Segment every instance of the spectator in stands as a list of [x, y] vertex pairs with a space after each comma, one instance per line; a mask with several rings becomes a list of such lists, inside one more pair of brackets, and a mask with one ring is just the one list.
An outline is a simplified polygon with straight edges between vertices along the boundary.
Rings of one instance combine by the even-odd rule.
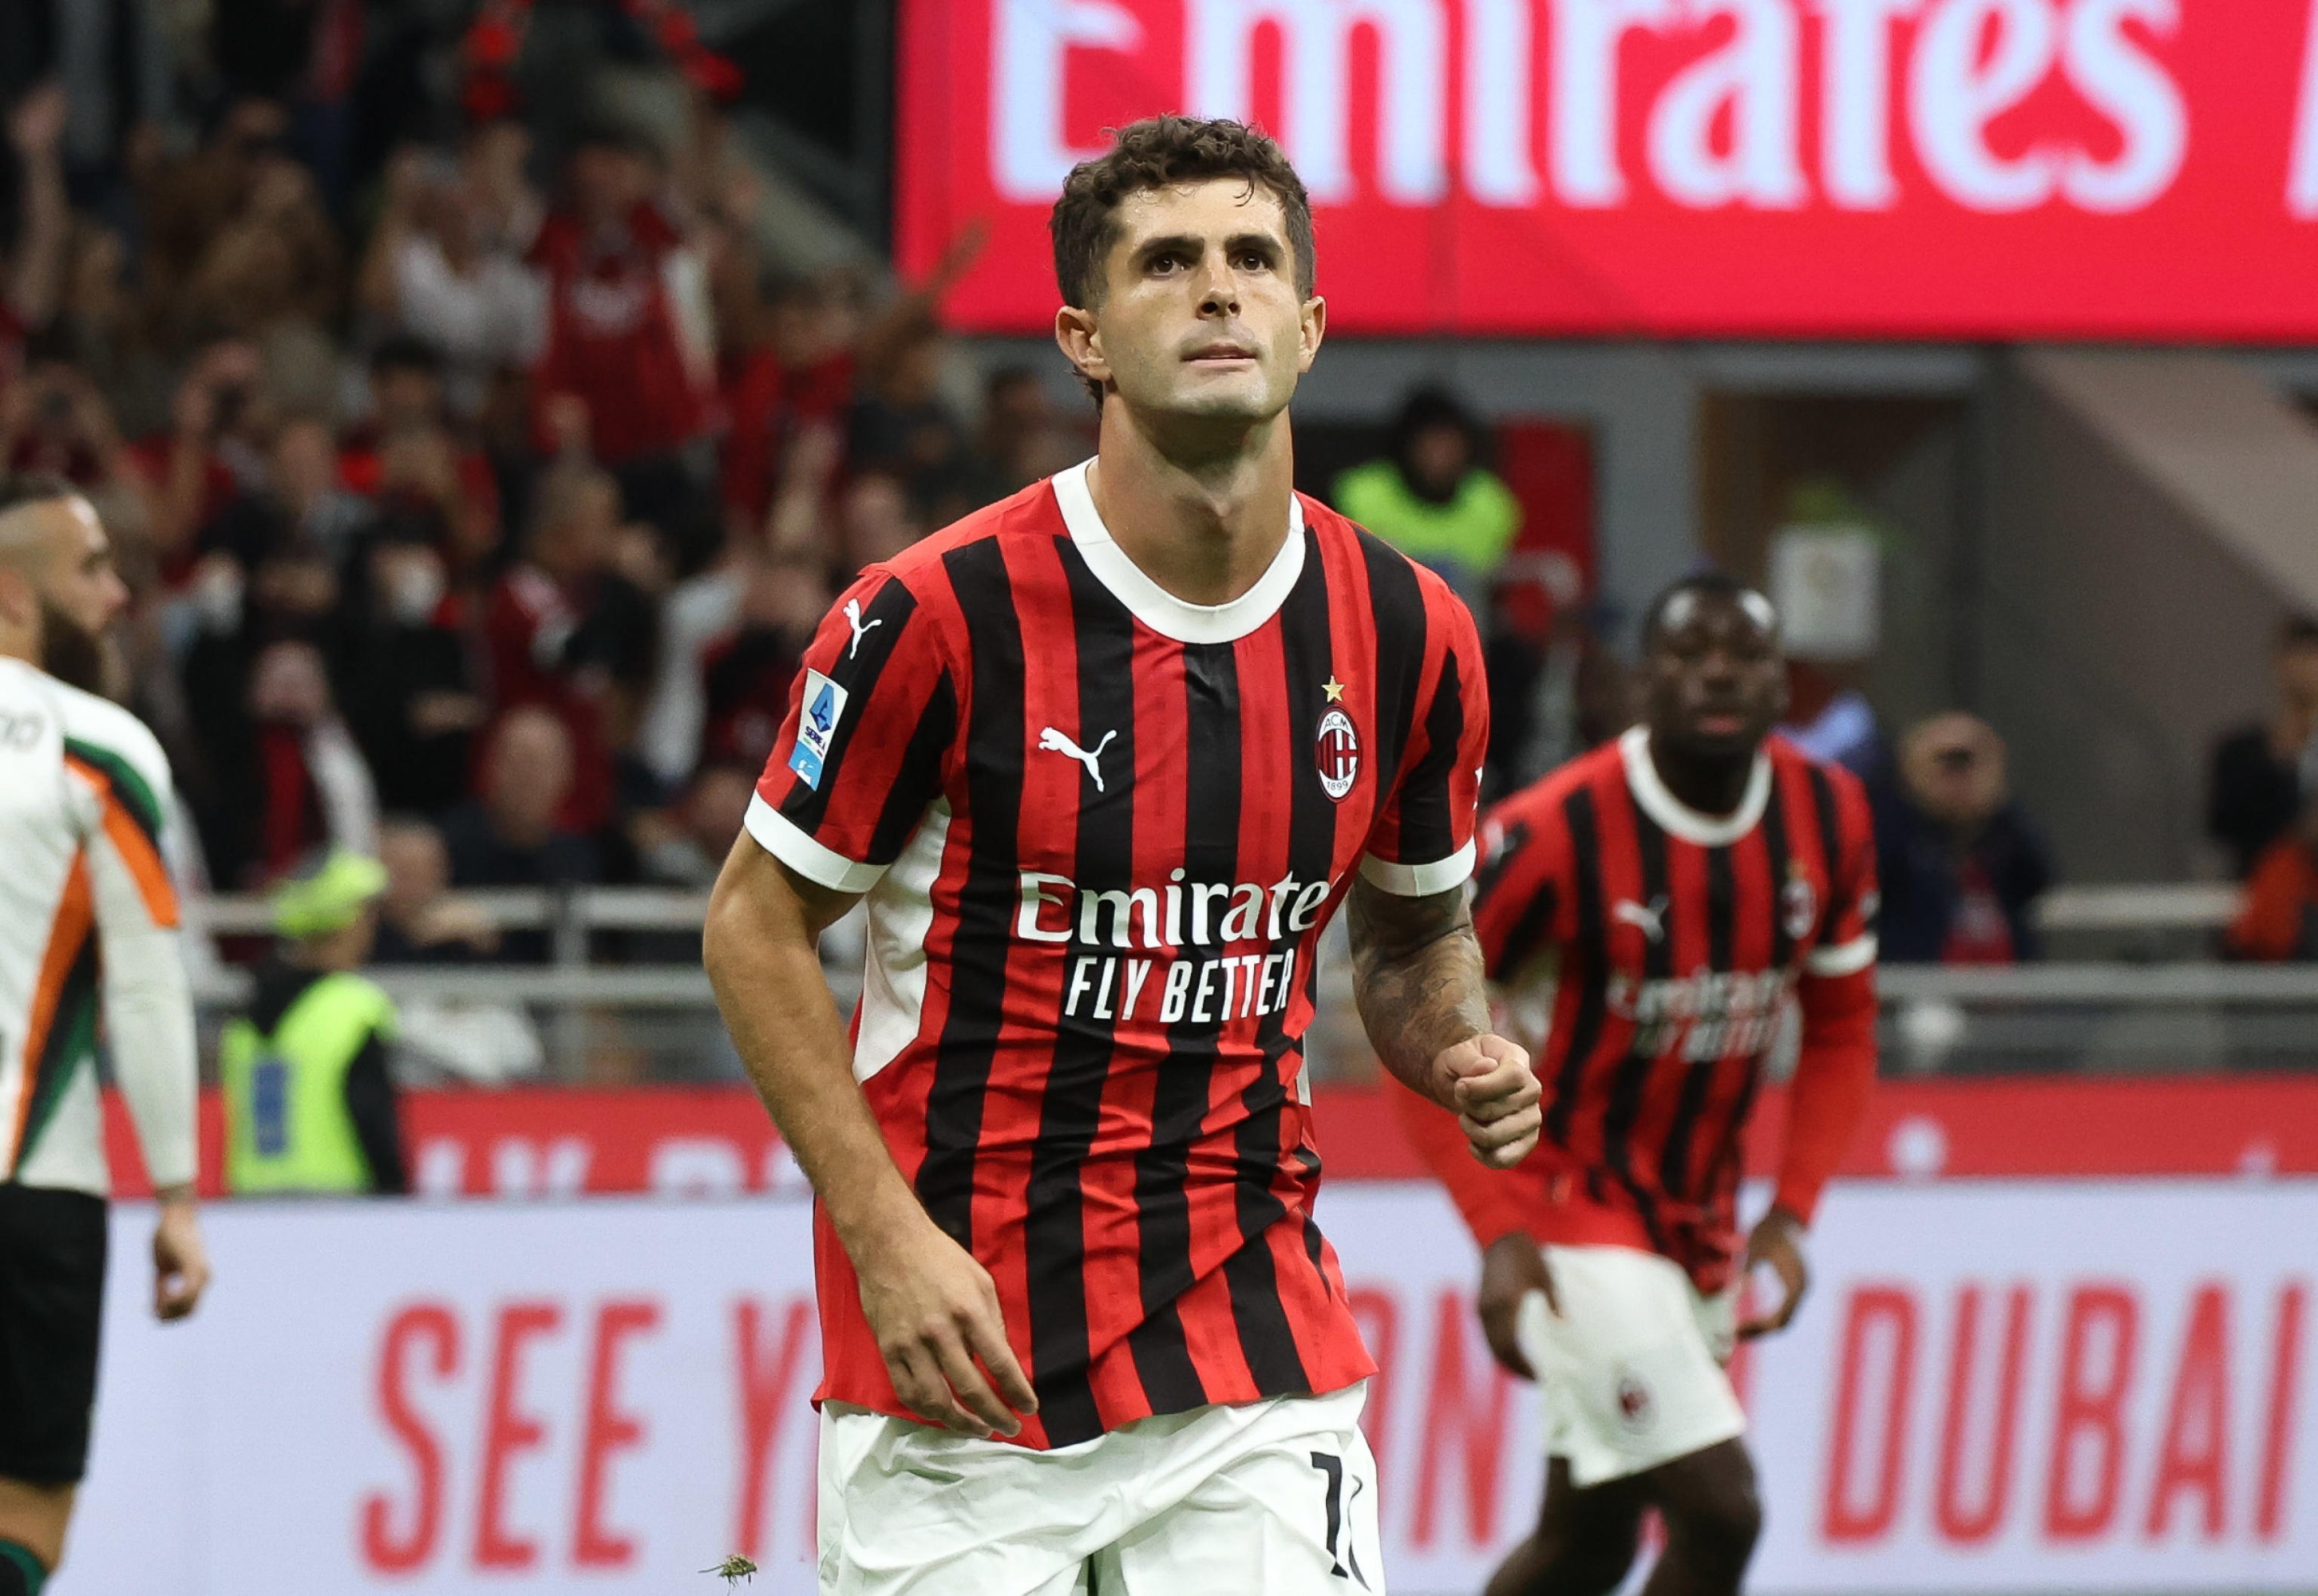
[[[831, 599], [822, 563], [803, 554], [770, 554], [752, 560], [736, 631], [704, 654], [705, 724], [700, 753], [703, 758], [761, 770], [786, 713], [803, 653]], [[888, 490], [898, 498], [899, 489], [888, 483]]]
[[164, 570], [174, 578], [185, 573], [198, 554], [200, 537], [235, 497], [264, 490], [272, 419], [263, 386], [264, 363], [255, 344], [231, 336], [209, 343], [192, 359], [172, 402], [170, 432], [139, 446], [142, 468], [154, 485], [152, 529]]
[[2305, 806], [2291, 826], [2261, 851], [2248, 876], [2238, 913], [2224, 933], [2224, 948], [2235, 957], [2269, 962], [2318, 959], [2318, 802]]
[[944, 523], [1002, 495], [991, 469], [970, 451], [966, 430], [943, 396], [939, 384], [947, 344], [929, 308], [899, 327], [867, 372], [867, 388], [856, 401], [849, 426], [847, 460], [855, 471], [882, 473], [904, 485], [910, 498], [930, 520]]
[[130, 275], [130, 254], [128, 240], [115, 229], [82, 219], [73, 228], [59, 309], [49, 327], [50, 352], [94, 383], [125, 436], [143, 436], [166, 424], [170, 387], [169, 365], [155, 343], [147, 308]]
[[[142, 492], [144, 484], [99, 388], [85, 372], [62, 360], [36, 358], [21, 377], [0, 387], [0, 459], [12, 472], [40, 472], [60, 477], [90, 494]], [[35, 339], [34, 351], [56, 339]]]
[[366, 500], [346, 491], [339, 478], [337, 444], [328, 423], [316, 417], [292, 417], [274, 428], [262, 473], [254, 474], [261, 485], [238, 491], [201, 530], [197, 544], [204, 553], [229, 555], [246, 570], [256, 571], [275, 557], [311, 558], [326, 569], [333, 584], [341, 581], [356, 544], [368, 532], [372, 511]]
[[2006, 964], [2039, 956], [2032, 908], [2055, 875], [2044, 844], [2008, 790], [2003, 743], [1991, 728], [1970, 714], [1954, 712], [1932, 717], [1911, 729], [1902, 740], [1896, 768], [1873, 785], [1882, 901], [1881, 949], [1887, 962]]
[[1092, 453], [1091, 442], [1074, 424], [1057, 414], [1044, 379], [1034, 367], [1011, 365], [993, 372], [984, 383], [983, 416], [976, 445], [981, 457], [990, 464], [1001, 497], [1069, 467]]
[[59, 150], [69, 111], [63, 87], [50, 82], [29, 91], [7, 113], [6, 136], [14, 154], [18, 209], [4, 277], [0, 275], [0, 380], [13, 381], [28, 334], [49, 324], [59, 306], [73, 225]]
[[924, 535], [930, 523], [921, 516], [902, 480], [880, 471], [857, 474], [841, 493], [839, 507], [839, 571], [849, 582], [852, 575], [869, 566], [891, 560]]
[[624, 532], [620, 487], [606, 472], [584, 463], [565, 462], [544, 477], [536, 490], [526, 557], [497, 585], [485, 613], [493, 694], [500, 709], [541, 704], [564, 720], [574, 767], [564, 821], [574, 829], [592, 832], [611, 818], [617, 689], [641, 687], [652, 668], [652, 616], [630, 556], [626, 572], [615, 568], [635, 540]]
[[463, 963], [492, 957], [499, 952], [500, 936], [494, 923], [475, 903], [450, 891], [451, 865], [440, 829], [421, 817], [390, 814], [380, 827], [380, 862], [385, 872], [374, 963], [393, 964]]
[[374, 856], [377, 840], [377, 800], [368, 765], [336, 711], [321, 651], [311, 642], [286, 639], [268, 644], [256, 657], [248, 680], [247, 728], [237, 756], [213, 771], [218, 791], [206, 831], [211, 878], [251, 889], [283, 877], [318, 847]]
[[[562, 720], [545, 707], [532, 705], [510, 710], [493, 729], [484, 758], [481, 796], [450, 811], [441, 824], [454, 887], [567, 887], [592, 883], [599, 875], [597, 850], [588, 837], [559, 824], [574, 780], [571, 736]], [[545, 936], [538, 931], [508, 932], [502, 940], [500, 956], [517, 962], [544, 962], [548, 952]]]
[[356, 284], [358, 302], [385, 326], [430, 345], [445, 362], [445, 394], [453, 412], [471, 417], [481, 410], [491, 374], [502, 367], [529, 363], [537, 354], [541, 335], [539, 284], [514, 256], [491, 248], [485, 235], [487, 200], [472, 192], [463, 168], [417, 149], [404, 149], [388, 164], [385, 198]]
[[440, 517], [397, 514], [384, 518], [366, 551], [363, 580], [354, 585], [337, 634], [346, 717], [377, 777], [381, 801], [389, 811], [438, 813], [467, 795], [472, 739], [490, 713], [472, 679], [467, 640], [458, 623], [459, 609], [436, 537]]
[[297, 332], [312, 340], [339, 309], [343, 265], [343, 247], [320, 203], [311, 172], [282, 149], [274, 146], [255, 153], [241, 200], [200, 243], [184, 287], [181, 312], [188, 325], [217, 327], [258, 340]]
[[2272, 655], [2273, 706], [2266, 719], [2226, 736], [2215, 748], [2210, 767], [2206, 828], [2208, 834], [2228, 850], [2233, 872], [2242, 880], [2251, 876], [2273, 843], [2293, 829], [2309, 795], [2318, 794], [2318, 618], [2296, 616], [2282, 625]]
[[164, 156], [140, 162], [132, 169], [140, 189], [144, 245], [144, 273], [149, 304], [166, 342], [189, 330], [185, 305], [188, 287], [202, 255], [247, 202], [262, 164], [281, 156], [290, 123], [282, 105], [263, 97], [242, 97], [224, 108], [200, 149], [183, 157]]
[[1478, 615], [1487, 615], [1489, 587], [1497, 567], [1522, 528], [1522, 509], [1503, 480], [1484, 466], [1486, 435], [1478, 421], [1454, 399], [1440, 389], [1422, 388], [1408, 395], [1393, 426], [1388, 455], [1345, 472], [1334, 484], [1334, 507], [1447, 579]]
[[[677, 803], [671, 807], [641, 860], [642, 875], [652, 884], [705, 892], [712, 886], [741, 829], [761, 767], [715, 760], [704, 765], [694, 776]], [[681, 957], [697, 957], [699, 943], [695, 936]]]
[[714, 374], [712, 323], [699, 256], [656, 201], [655, 154], [639, 135], [606, 126], [584, 131], [571, 158], [567, 202], [546, 219], [530, 254], [547, 308], [543, 352], [533, 379], [542, 442], [551, 453], [568, 451], [578, 434], [593, 457], [615, 474], [631, 514], [660, 528], [687, 571], [706, 560], [722, 529], [705, 510], [706, 474], [696, 446], [705, 437]]

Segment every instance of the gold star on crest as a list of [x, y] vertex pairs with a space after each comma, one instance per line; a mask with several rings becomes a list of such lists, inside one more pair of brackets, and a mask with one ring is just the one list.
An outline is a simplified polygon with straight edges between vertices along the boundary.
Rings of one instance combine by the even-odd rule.
[[1332, 675], [1331, 678], [1323, 686], [1326, 703], [1338, 703], [1342, 701], [1345, 689], [1344, 686]]

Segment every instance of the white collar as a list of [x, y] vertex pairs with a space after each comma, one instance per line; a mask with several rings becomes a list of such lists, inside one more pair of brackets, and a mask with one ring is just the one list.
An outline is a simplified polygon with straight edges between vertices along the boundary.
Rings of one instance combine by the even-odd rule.
[[1629, 786], [1640, 808], [1669, 834], [1698, 847], [1715, 847], [1732, 845], [1758, 825], [1769, 801], [1773, 782], [1772, 766], [1768, 752], [1758, 750], [1738, 810], [1727, 816], [1709, 816], [1685, 804], [1666, 786], [1650, 755], [1648, 728], [1637, 725], [1622, 735], [1619, 745]]
[[1091, 460], [1058, 473], [1052, 479], [1053, 489], [1073, 542], [1096, 578], [1138, 621], [1162, 635], [1182, 643], [1219, 644], [1233, 642], [1260, 628], [1276, 614], [1303, 573], [1307, 541], [1299, 500], [1290, 494], [1289, 534], [1272, 562], [1247, 591], [1223, 605], [1194, 605], [1166, 591], [1140, 569], [1113, 540], [1096, 508], [1086, 481]]

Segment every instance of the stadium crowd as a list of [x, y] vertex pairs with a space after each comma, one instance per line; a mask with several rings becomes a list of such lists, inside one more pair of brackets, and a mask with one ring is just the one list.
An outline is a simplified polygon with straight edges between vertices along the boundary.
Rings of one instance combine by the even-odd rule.
[[[217, 891], [261, 890], [325, 845], [384, 856], [407, 901], [436, 874], [454, 887], [633, 882], [704, 886], [724, 853], [784, 710], [797, 653], [837, 590], [863, 565], [1083, 454], [1084, 420], [1055, 415], [1030, 372], [995, 375], [971, 431], [940, 391], [946, 366], [930, 300], [977, 245], [965, 238], [935, 281], [890, 295], [854, 273], [772, 284], [754, 242], [749, 169], [723, 155], [720, 113], [696, 91], [688, 139], [672, 149], [612, 121], [573, 124], [553, 153], [514, 115], [474, 119], [454, 146], [397, 148], [371, 183], [335, 207], [284, 104], [238, 96], [184, 154], [130, 139], [109, 209], [69, 203], [60, 150], [67, 96], [51, 84], [22, 97], [7, 123], [18, 173], [0, 387], [0, 453], [11, 470], [64, 475], [99, 505], [136, 597], [112, 689], [163, 736], [199, 846], [184, 863]], [[438, 958], [490, 945], [459, 919], [390, 921], [383, 956]]]

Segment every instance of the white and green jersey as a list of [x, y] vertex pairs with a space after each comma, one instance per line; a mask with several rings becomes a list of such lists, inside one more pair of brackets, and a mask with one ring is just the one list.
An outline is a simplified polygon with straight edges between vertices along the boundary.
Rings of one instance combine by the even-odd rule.
[[159, 844], [171, 803], [169, 765], [151, 731], [123, 708], [65, 684], [21, 660], [0, 658], [0, 1179], [107, 1195], [110, 1187], [95, 1062], [100, 1017], [152, 1182], [166, 1188], [195, 1176], [197, 1067], [190, 994], [179, 946], [177, 901]]

